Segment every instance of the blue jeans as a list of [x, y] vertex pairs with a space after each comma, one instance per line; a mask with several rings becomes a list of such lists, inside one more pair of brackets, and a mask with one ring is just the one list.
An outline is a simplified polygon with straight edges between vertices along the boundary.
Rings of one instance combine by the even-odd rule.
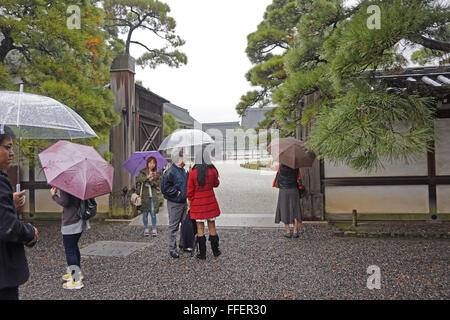
[[82, 233], [78, 233], [80, 234], [67, 235], [63, 235], [63, 241], [66, 257], [67, 264], [69, 267], [74, 265], [79, 267], [80, 269], [81, 267], [81, 257], [79, 248], [78, 243]]
[[[154, 198], [150, 197], [150, 213], [152, 225], [152, 229], [156, 230], [156, 222], [157, 224], [156, 218], [156, 214], [155, 212], [153, 199]], [[145, 229], [148, 229], [148, 211], [143, 211], [142, 214], [143, 218], [143, 222]]]

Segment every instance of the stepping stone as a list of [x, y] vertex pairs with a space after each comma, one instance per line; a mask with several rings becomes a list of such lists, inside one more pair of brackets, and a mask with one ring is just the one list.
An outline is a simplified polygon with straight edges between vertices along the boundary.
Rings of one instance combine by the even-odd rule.
[[88, 256], [95, 256], [118, 257], [125, 257], [129, 255], [138, 250], [148, 247], [152, 245], [151, 243], [133, 242], [111, 241], [99, 241], [84, 248], [80, 250], [81, 255]]

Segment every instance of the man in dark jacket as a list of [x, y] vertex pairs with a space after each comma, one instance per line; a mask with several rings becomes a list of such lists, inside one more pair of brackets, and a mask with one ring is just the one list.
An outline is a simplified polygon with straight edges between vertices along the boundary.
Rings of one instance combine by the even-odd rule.
[[18, 218], [16, 209], [24, 204], [24, 191], [14, 193], [11, 184], [6, 175], [3, 171], [7, 169], [11, 162], [14, 156], [12, 138], [14, 135], [8, 127], [4, 127], [0, 124], [0, 300], [18, 300], [18, 287], [26, 282], [29, 277], [29, 271], [24, 248], [24, 244], [31, 246], [38, 240], [38, 231], [30, 224], [24, 224]]
[[167, 201], [169, 220], [169, 225], [168, 229], [169, 237], [169, 253], [174, 258], [180, 257], [176, 250], [176, 238], [179, 226], [187, 210], [187, 188], [188, 174], [184, 168], [185, 164], [182, 150], [172, 155], [173, 164], [164, 174], [161, 184], [161, 191]]

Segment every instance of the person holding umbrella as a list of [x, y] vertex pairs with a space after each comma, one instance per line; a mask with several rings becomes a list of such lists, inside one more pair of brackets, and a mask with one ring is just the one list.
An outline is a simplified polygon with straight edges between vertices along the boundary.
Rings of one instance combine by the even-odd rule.
[[73, 143], [66, 141], [60, 141], [38, 154], [48, 184], [54, 186], [50, 191], [53, 200], [63, 207], [61, 228], [68, 269], [62, 280], [67, 281], [63, 286], [64, 289], [80, 289], [84, 287], [81, 269], [81, 258], [78, 243], [82, 233], [90, 228], [89, 221], [79, 217], [78, 212], [82, 200], [90, 200], [94, 198], [111, 192], [113, 179], [114, 169], [93, 147]]
[[[59, 190], [59, 196], [57, 193], [58, 188], [52, 187], [50, 191], [53, 200], [61, 206], [63, 207], [61, 227], [61, 232], [63, 236], [63, 242], [66, 258], [67, 266], [67, 273], [61, 278], [67, 282], [63, 284], [63, 288], [71, 290], [84, 288], [84, 285], [82, 281], [84, 277], [81, 271], [81, 256], [79, 246], [79, 241], [83, 232], [91, 228], [88, 220], [84, 220], [77, 216], [77, 212], [82, 200], [62, 190]], [[78, 277], [73, 277], [71, 268], [74, 266], [78, 267], [80, 271]]]
[[[279, 188], [279, 193], [275, 219], [275, 223], [284, 222], [286, 233], [283, 235], [288, 238], [299, 238], [298, 232], [301, 225], [301, 216], [300, 191], [303, 187], [301, 183], [301, 177], [299, 168], [311, 167], [316, 157], [314, 153], [307, 150], [304, 143], [300, 140], [291, 137], [287, 138], [274, 139], [271, 143], [268, 149], [276, 161], [280, 163], [278, 171], [274, 180], [273, 187]], [[290, 223], [294, 226], [293, 231], [290, 230]]]
[[137, 209], [142, 212], [144, 228], [144, 235], [149, 237], [148, 222], [148, 213], [150, 213], [152, 224], [152, 235], [157, 236], [156, 221], [156, 213], [158, 213], [160, 205], [163, 201], [162, 195], [159, 189], [160, 183], [160, 177], [159, 173], [168, 162], [158, 151], [137, 151], [132, 154], [122, 165], [128, 172], [136, 178], [136, 187], [132, 189], [132, 193], [140, 191], [139, 196], [143, 203]]
[[219, 249], [219, 238], [217, 234], [215, 223], [216, 217], [220, 215], [220, 209], [213, 190], [219, 186], [218, 171], [211, 161], [208, 151], [199, 151], [195, 157], [195, 164], [189, 175], [187, 188], [188, 206], [190, 210], [190, 215], [191, 219], [195, 219], [197, 223], [197, 241], [199, 245], [199, 253], [196, 258], [202, 259], [206, 259], [206, 237], [204, 233], [205, 221], [208, 225], [209, 235], [209, 239], [214, 256], [217, 257], [222, 253]]
[[142, 170], [136, 179], [136, 190], [140, 190], [142, 187], [142, 203], [138, 210], [142, 212], [143, 221], [144, 227], [144, 235], [149, 236], [148, 214], [150, 213], [152, 226], [152, 236], [155, 237], [157, 236], [157, 224], [156, 215], [159, 211], [160, 204], [158, 194], [161, 192], [158, 190], [161, 181], [160, 176], [157, 170], [157, 161], [155, 157], [149, 157], [146, 162], [146, 168]]
[[[280, 222], [284, 222], [286, 233], [283, 235], [288, 238], [299, 238], [298, 231], [301, 224], [301, 211], [299, 189], [300, 173], [298, 168], [294, 169], [281, 164], [274, 180], [273, 186], [279, 189], [278, 199], [275, 219], [275, 223], [279, 224]], [[290, 226], [293, 223], [293, 230], [291, 233]]]
[[169, 221], [168, 235], [169, 245], [169, 253], [172, 258], [179, 258], [179, 255], [176, 250], [176, 238], [180, 223], [187, 212], [187, 190], [188, 174], [184, 168], [185, 164], [184, 155], [182, 150], [177, 149], [172, 155], [173, 165], [164, 173], [161, 185], [161, 190], [167, 202]]
[[13, 194], [11, 184], [3, 170], [8, 168], [14, 156], [12, 139], [15, 135], [8, 127], [1, 125], [0, 130], [0, 234], [0, 300], [18, 300], [19, 296], [18, 287], [26, 282], [29, 277], [29, 272], [28, 265], [25, 254], [24, 245], [33, 246], [38, 239], [38, 230], [30, 224], [25, 224], [20, 221], [17, 215], [17, 211], [18, 207], [22, 206], [24, 201], [24, 191]]

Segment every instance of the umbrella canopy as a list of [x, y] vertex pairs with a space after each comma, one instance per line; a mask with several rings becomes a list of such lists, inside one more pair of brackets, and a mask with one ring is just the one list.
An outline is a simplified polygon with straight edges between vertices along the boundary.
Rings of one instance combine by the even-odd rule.
[[98, 137], [92, 129], [77, 113], [67, 106], [49, 97], [39, 95], [20, 92], [0, 91], [0, 124], [7, 125], [15, 132], [18, 138], [33, 139], [72, 139]]
[[273, 155], [274, 159], [287, 166], [291, 168], [296, 168], [311, 167], [316, 157], [314, 153], [307, 150], [303, 142], [303, 141], [290, 137], [288, 138], [282, 138], [273, 140], [269, 146], [268, 151]]
[[[20, 165], [20, 153], [21, 139], [72, 139], [98, 137], [89, 125], [75, 112], [70, 108], [59, 102], [49, 97], [39, 95], [20, 92], [4, 91], [0, 91], [0, 126], [8, 125], [14, 132], [19, 141], [18, 148], [19, 167]], [[21, 191], [19, 182], [16, 186], [16, 191]], [[19, 173], [20, 169], [17, 172], [17, 181], [20, 181]]]
[[164, 150], [194, 146], [215, 143], [213, 139], [206, 133], [200, 130], [196, 129], [181, 129], [174, 132], [165, 138], [158, 149], [159, 150]]
[[130, 158], [125, 161], [122, 165], [130, 174], [134, 176], [138, 176], [141, 170], [146, 167], [147, 159], [151, 157], [155, 158], [157, 162], [157, 171], [160, 172], [163, 167], [168, 163], [166, 159], [157, 151], [149, 151], [147, 152], [136, 152], [131, 155]]
[[93, 147], [73, 143], [66, 141], [60, 141], [38, 154], [39, 158], [48, 183], [49, 184], [67, 192], [80, 199], [84, 200], [112, 192], [113, 174], [114, 168], [101, 157]]

